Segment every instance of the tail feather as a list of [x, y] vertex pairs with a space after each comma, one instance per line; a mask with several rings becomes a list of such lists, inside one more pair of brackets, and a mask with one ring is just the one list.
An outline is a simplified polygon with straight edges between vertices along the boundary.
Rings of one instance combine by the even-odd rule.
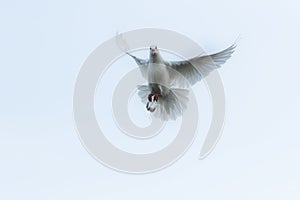
[[146, 104], [148, 100], [148, 96], [151, 92], [151, 90], [149, 86], [147, 85], [139, 85], [137, 86], [138, 90], [138, 94], [141, 99], [141, 101], [145, 104]]

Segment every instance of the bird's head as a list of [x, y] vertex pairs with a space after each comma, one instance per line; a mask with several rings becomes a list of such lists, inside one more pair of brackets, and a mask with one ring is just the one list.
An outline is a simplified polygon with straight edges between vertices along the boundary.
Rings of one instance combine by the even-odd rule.
[[155, 56], [159, 53], [158, 50], [157, 46], [152, 45], [151, 47], [150, 45], [150, 56]]
[[157, 46], [152, 45], [151, 47], [150, 45], [150, 55], [153, 56], [157, 55], [158, 51]]
[[157, 46], [152, 45], [151, 47], [150, 45], [150, 57], [149, 55], [150, 59], [150, 62], [153, 63], [159, 63], [163, 62], [162, 57], [161, 57], [158, 49]]

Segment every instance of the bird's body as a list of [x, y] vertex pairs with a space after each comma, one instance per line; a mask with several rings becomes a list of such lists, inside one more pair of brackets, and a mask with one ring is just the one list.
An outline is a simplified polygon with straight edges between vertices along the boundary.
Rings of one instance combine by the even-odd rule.
[[139, 95], [144, 103], [146, 103], [147, 110], [153, 113], [158, 117], [162, 118], [163, 120], [174, 119], [181, 115], [186, 106], [188, 99], [188, 91], [185, 86], [188, 85], [192, 85], [199, 81], [215, 69], [219, 68], [230, 57], [234, 50], [235, 45], [233, 45], [228, 48], [220, 52], [209, 55], [203, 55], [187, 60], [171, 62], [163, 60], [156, 46], [150, 46], [150, 55], [148, 60], [138, 58], [128, 53], [136, 62], [139, 66], [141, 72], [144, 77], [148, 81], [147, 85], [138, 86], [139, 91]]
[[[148, 83], [151, 88], [154, 94], [158, 93], [156, 94], [165, 95], [168, 91], [169, 86], [170, 88], [170, 81], [169, 72], [166, 66], [167, 65], [161, 64], [149, 63], [148, 66], [147, 73]], [[164, 87], [161, 86], [166, 86]]]

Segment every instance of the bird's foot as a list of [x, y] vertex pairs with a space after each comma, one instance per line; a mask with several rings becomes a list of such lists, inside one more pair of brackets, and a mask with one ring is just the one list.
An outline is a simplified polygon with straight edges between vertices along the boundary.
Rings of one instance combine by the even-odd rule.
[[151, 105], [150, 107], [149, 102], [147, 102], [146, 107], [147, 110], [151, 112], [154, 112], [156, 108], [151, 108]]

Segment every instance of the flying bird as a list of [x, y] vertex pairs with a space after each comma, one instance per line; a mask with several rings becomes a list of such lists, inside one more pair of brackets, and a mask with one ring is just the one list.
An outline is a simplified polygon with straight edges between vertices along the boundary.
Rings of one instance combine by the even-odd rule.
[[179, 61], [165, 61], [162, 57], [157, 46], [150, 46], [149, 50], [150, 52], [149, 59], [141, 59], [127, 52], [124, 52], [134, 59], [140, 70], [143, 77], [147, 80], [148, 84], [138, 86], [138, 94], [143, 102], [146, 106], [146, 110], [152, 113], [163, 120], [167, 120], [171, 119], [173, 120], [182, 115], [188, 101], [188, 97], [189, 91], [188, 87], [193, 85], [205, 77], [214, 70], [221, 67], [231, 56], [236, 46], [235, 44], [234, 44], [224, 50], [213, 54], [205, 55], [200, 55], [190, 59]]

